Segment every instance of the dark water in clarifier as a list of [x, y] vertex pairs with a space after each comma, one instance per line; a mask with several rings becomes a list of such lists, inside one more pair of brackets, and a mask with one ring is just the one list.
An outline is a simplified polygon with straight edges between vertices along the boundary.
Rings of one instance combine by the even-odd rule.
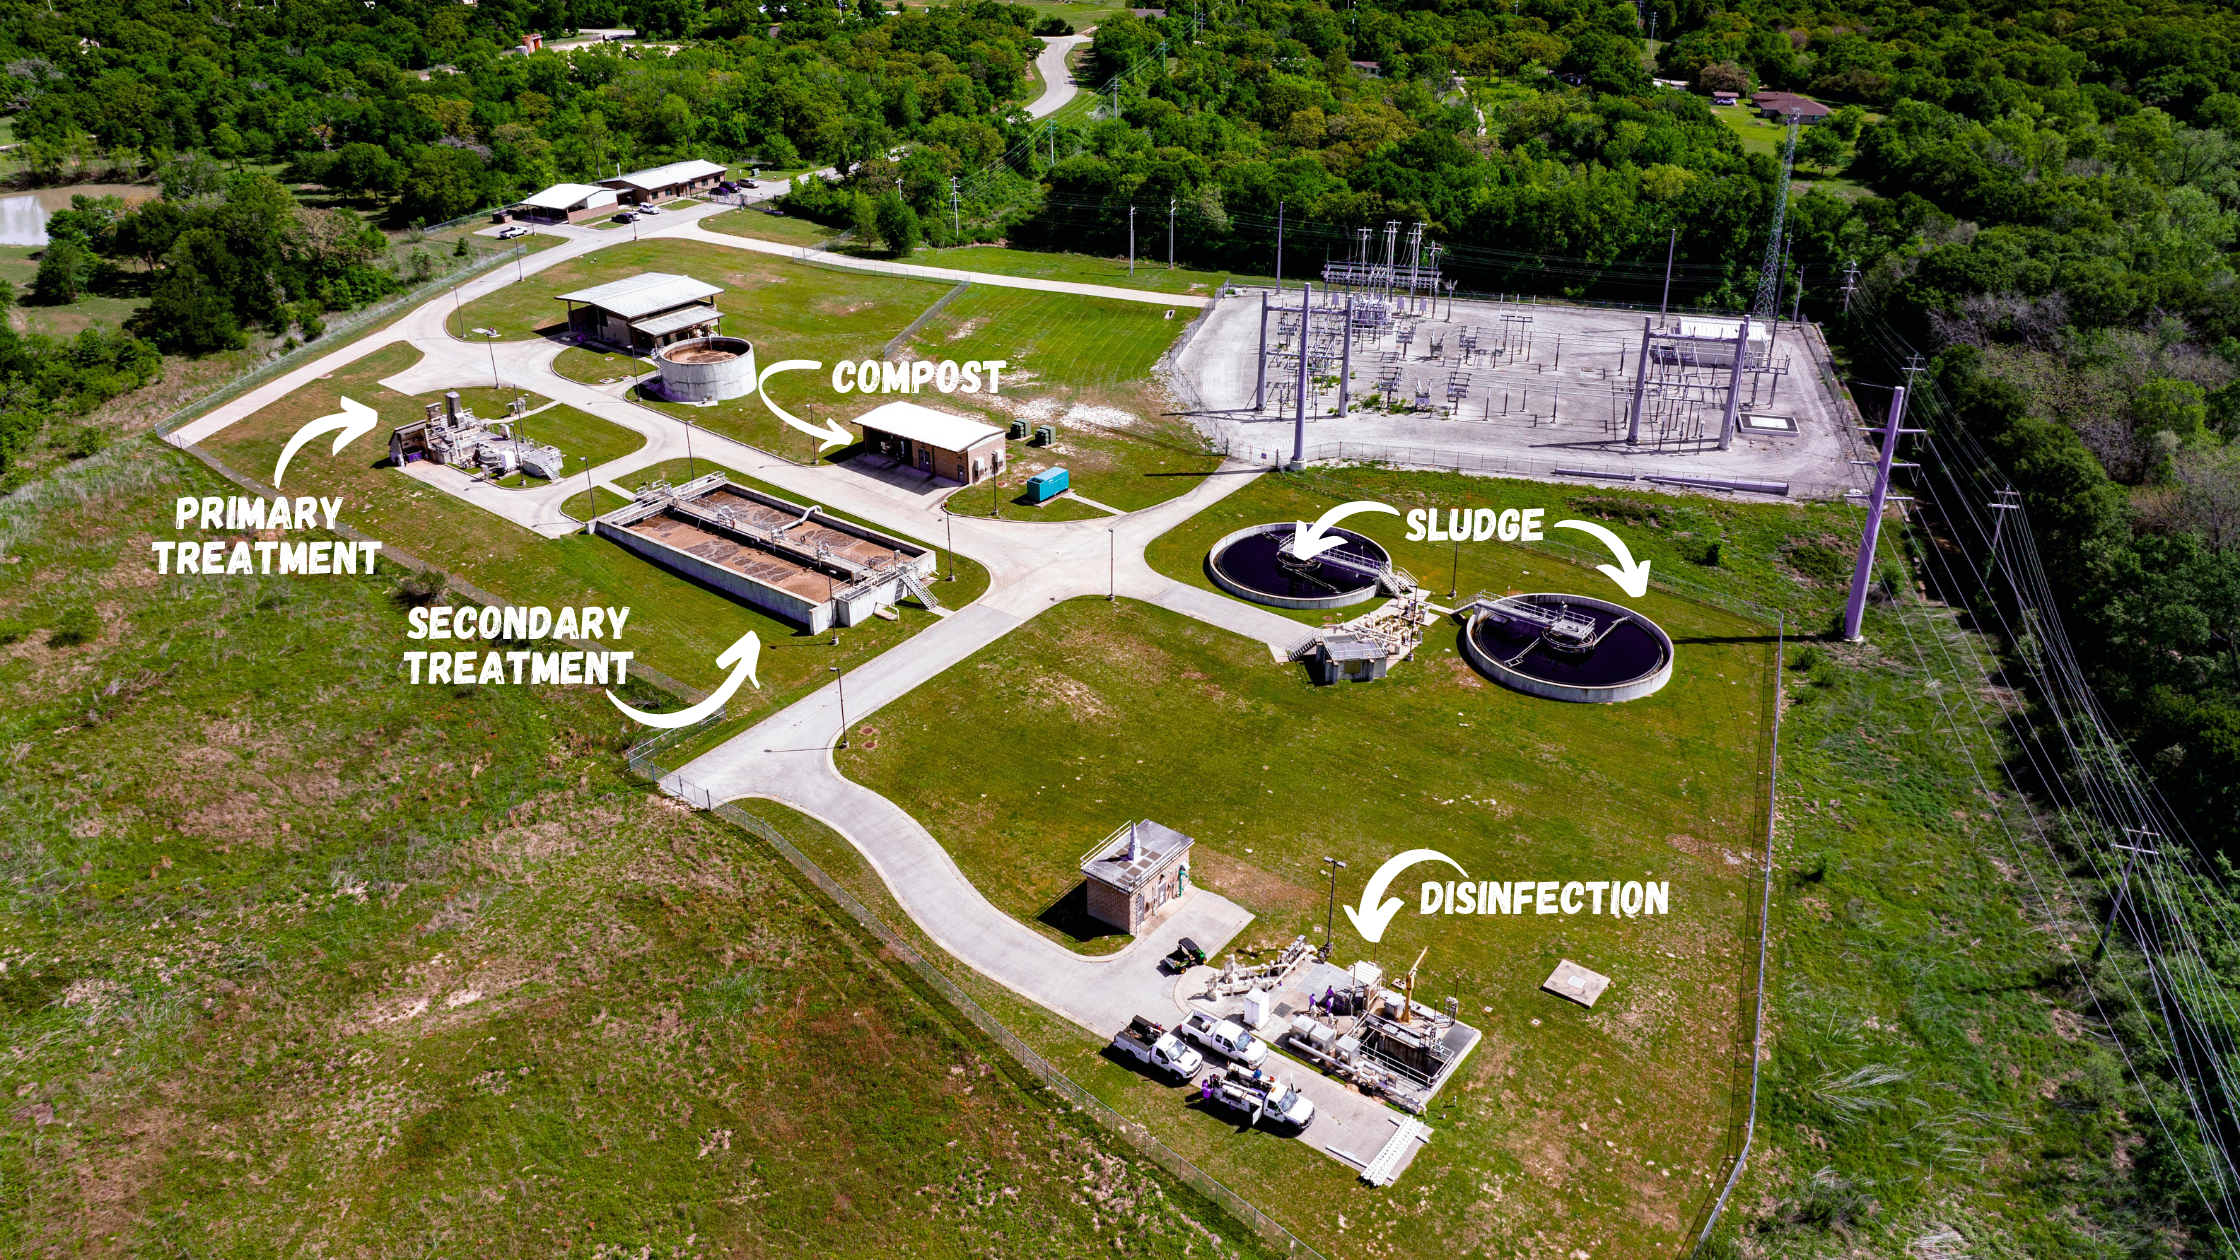
[[[1289, 536], [1294, 526], [1286, 523], [1238, 540], [1214, 558], [1214, 563], [1229, 579], [1246, 588], [1266, 594], [1295, 598], [1327, 598], [1372, 588], [1375, 583], [1350, 572], [1315, 563], [1304, 570], [1305, 576], [1319, 578], [1321, 584], [1295, 575], [1277, 564], [1278, 545]], [[1334, 528], [1326, 532], [1347, 540], [1333, 551], [1361, 557], [1374, 564], [1386, 563], [1388, 555], [1380, 545], [1352, 531]]]
[[[1594, 620], [1598, 629], [1620, 622], [1584, 657], [1553, 652], [1543, 643], [1511, 667], [1521, 674], [1552, 683], [1577, 686], [1610, 686], [1625, 683], [1655, 672], [1665, 662], [1665, 651], [1657, 637], [1641, 624], [1618, 613], [1588, 606], [1566, 605], [1573, 614]], [[1490, 615], [1479, 619], [1471, 631], [1479, 648], [1506, 664], [1538, 636], [1537, 629], [1523, 624], [1512, 627], [1500, 624]]]

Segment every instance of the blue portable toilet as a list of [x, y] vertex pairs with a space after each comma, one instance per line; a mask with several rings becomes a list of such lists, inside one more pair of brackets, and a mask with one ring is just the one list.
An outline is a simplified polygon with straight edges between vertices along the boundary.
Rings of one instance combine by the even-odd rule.
[[1029, 501], [1038, 506], [1068, 489], [1070, 482], [1068, 470], [1062, 467], [1054, 467], [1035, 474], [1027, 480], [1026, 485]]

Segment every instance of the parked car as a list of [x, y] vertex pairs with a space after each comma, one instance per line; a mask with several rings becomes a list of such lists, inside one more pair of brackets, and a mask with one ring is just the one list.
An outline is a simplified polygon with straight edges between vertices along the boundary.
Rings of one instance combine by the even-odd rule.
[[503, 228], [496, 234], [498, 239], [505, 240], [515, 239], [530, 234], [530, 230], [527, 226], [514, 225]]
[[623, 212], [614, 216], [613, 222], [626, 224], [636, 222], [640, 216], [636, 213], [632, 212]]
[[749, 180], [744, 182], [740, 185], [743, 189], [752, 190], [759, 188], [759, 183], [753, 180]]
[[729, 194], [735, 191], [738, 186], [731, 181], [727, 180], [718, 183], [714, 188], [714, 191], [720, 194]]
[[649, 216], [663, 213], [660, 207], [656, 205], [648, 204], [641, 207], [639, 211], [640, 214]]

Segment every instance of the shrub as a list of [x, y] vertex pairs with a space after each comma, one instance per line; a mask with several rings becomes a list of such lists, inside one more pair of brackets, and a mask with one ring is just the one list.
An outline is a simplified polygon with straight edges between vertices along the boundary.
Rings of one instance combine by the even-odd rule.
[[1791, 566], [1811, 580], [1826, 585], [1840, 584], [1846, 581], [1852, 567], [1852, 559], [1833, 546], [1819, 543], [1807, 543], [1794, 546], [1789, 550], [1787, 558]]
[[47, 647], [69, 647], [89, 642], [98, 637], [101, 630], [101, 623], [97, 613], [92, 608], [81, 605], [67, 610], [57, 621], [46, 642]]
[[69, 431], [61, 447], [67, 457], [74, 460], [87, 458], [106, 449], [109, 444], [109, 435], [98, 426], [87, 424], [74, 425]]
[[449, 580], [447, 575], [435, 569], [405, 569], [398, 578], [394, 594], [399, 601], [409, 606], [425, 606], [440, 600], [449, 590]]

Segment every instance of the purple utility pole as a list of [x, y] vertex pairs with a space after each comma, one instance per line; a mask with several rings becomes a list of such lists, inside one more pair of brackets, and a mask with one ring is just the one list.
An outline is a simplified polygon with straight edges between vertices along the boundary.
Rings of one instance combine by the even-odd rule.
[[1849, 641], [1861, 641], [1863, 614], [1873, 569], [1883, 512], [1886, 504], [1898, 437], [1904, 433], [1921, 431], [1901, 429], [1907, 390], [1902, 386], [1895, 388], [1883, 430], [1874, 485], [1868, 496], [1868, 511], [1843, 622], [1843, 637]]
[[1303, 469], [1303, 460], [1308, 384], [1308, 344], [1311, 319], [1312, 283], [1303, 283], [1302, 290], [1301, 320], [1297, 346], [1299, 361], [1296, 404], [1294, 449], [1289, 466], [1291, 472]]

